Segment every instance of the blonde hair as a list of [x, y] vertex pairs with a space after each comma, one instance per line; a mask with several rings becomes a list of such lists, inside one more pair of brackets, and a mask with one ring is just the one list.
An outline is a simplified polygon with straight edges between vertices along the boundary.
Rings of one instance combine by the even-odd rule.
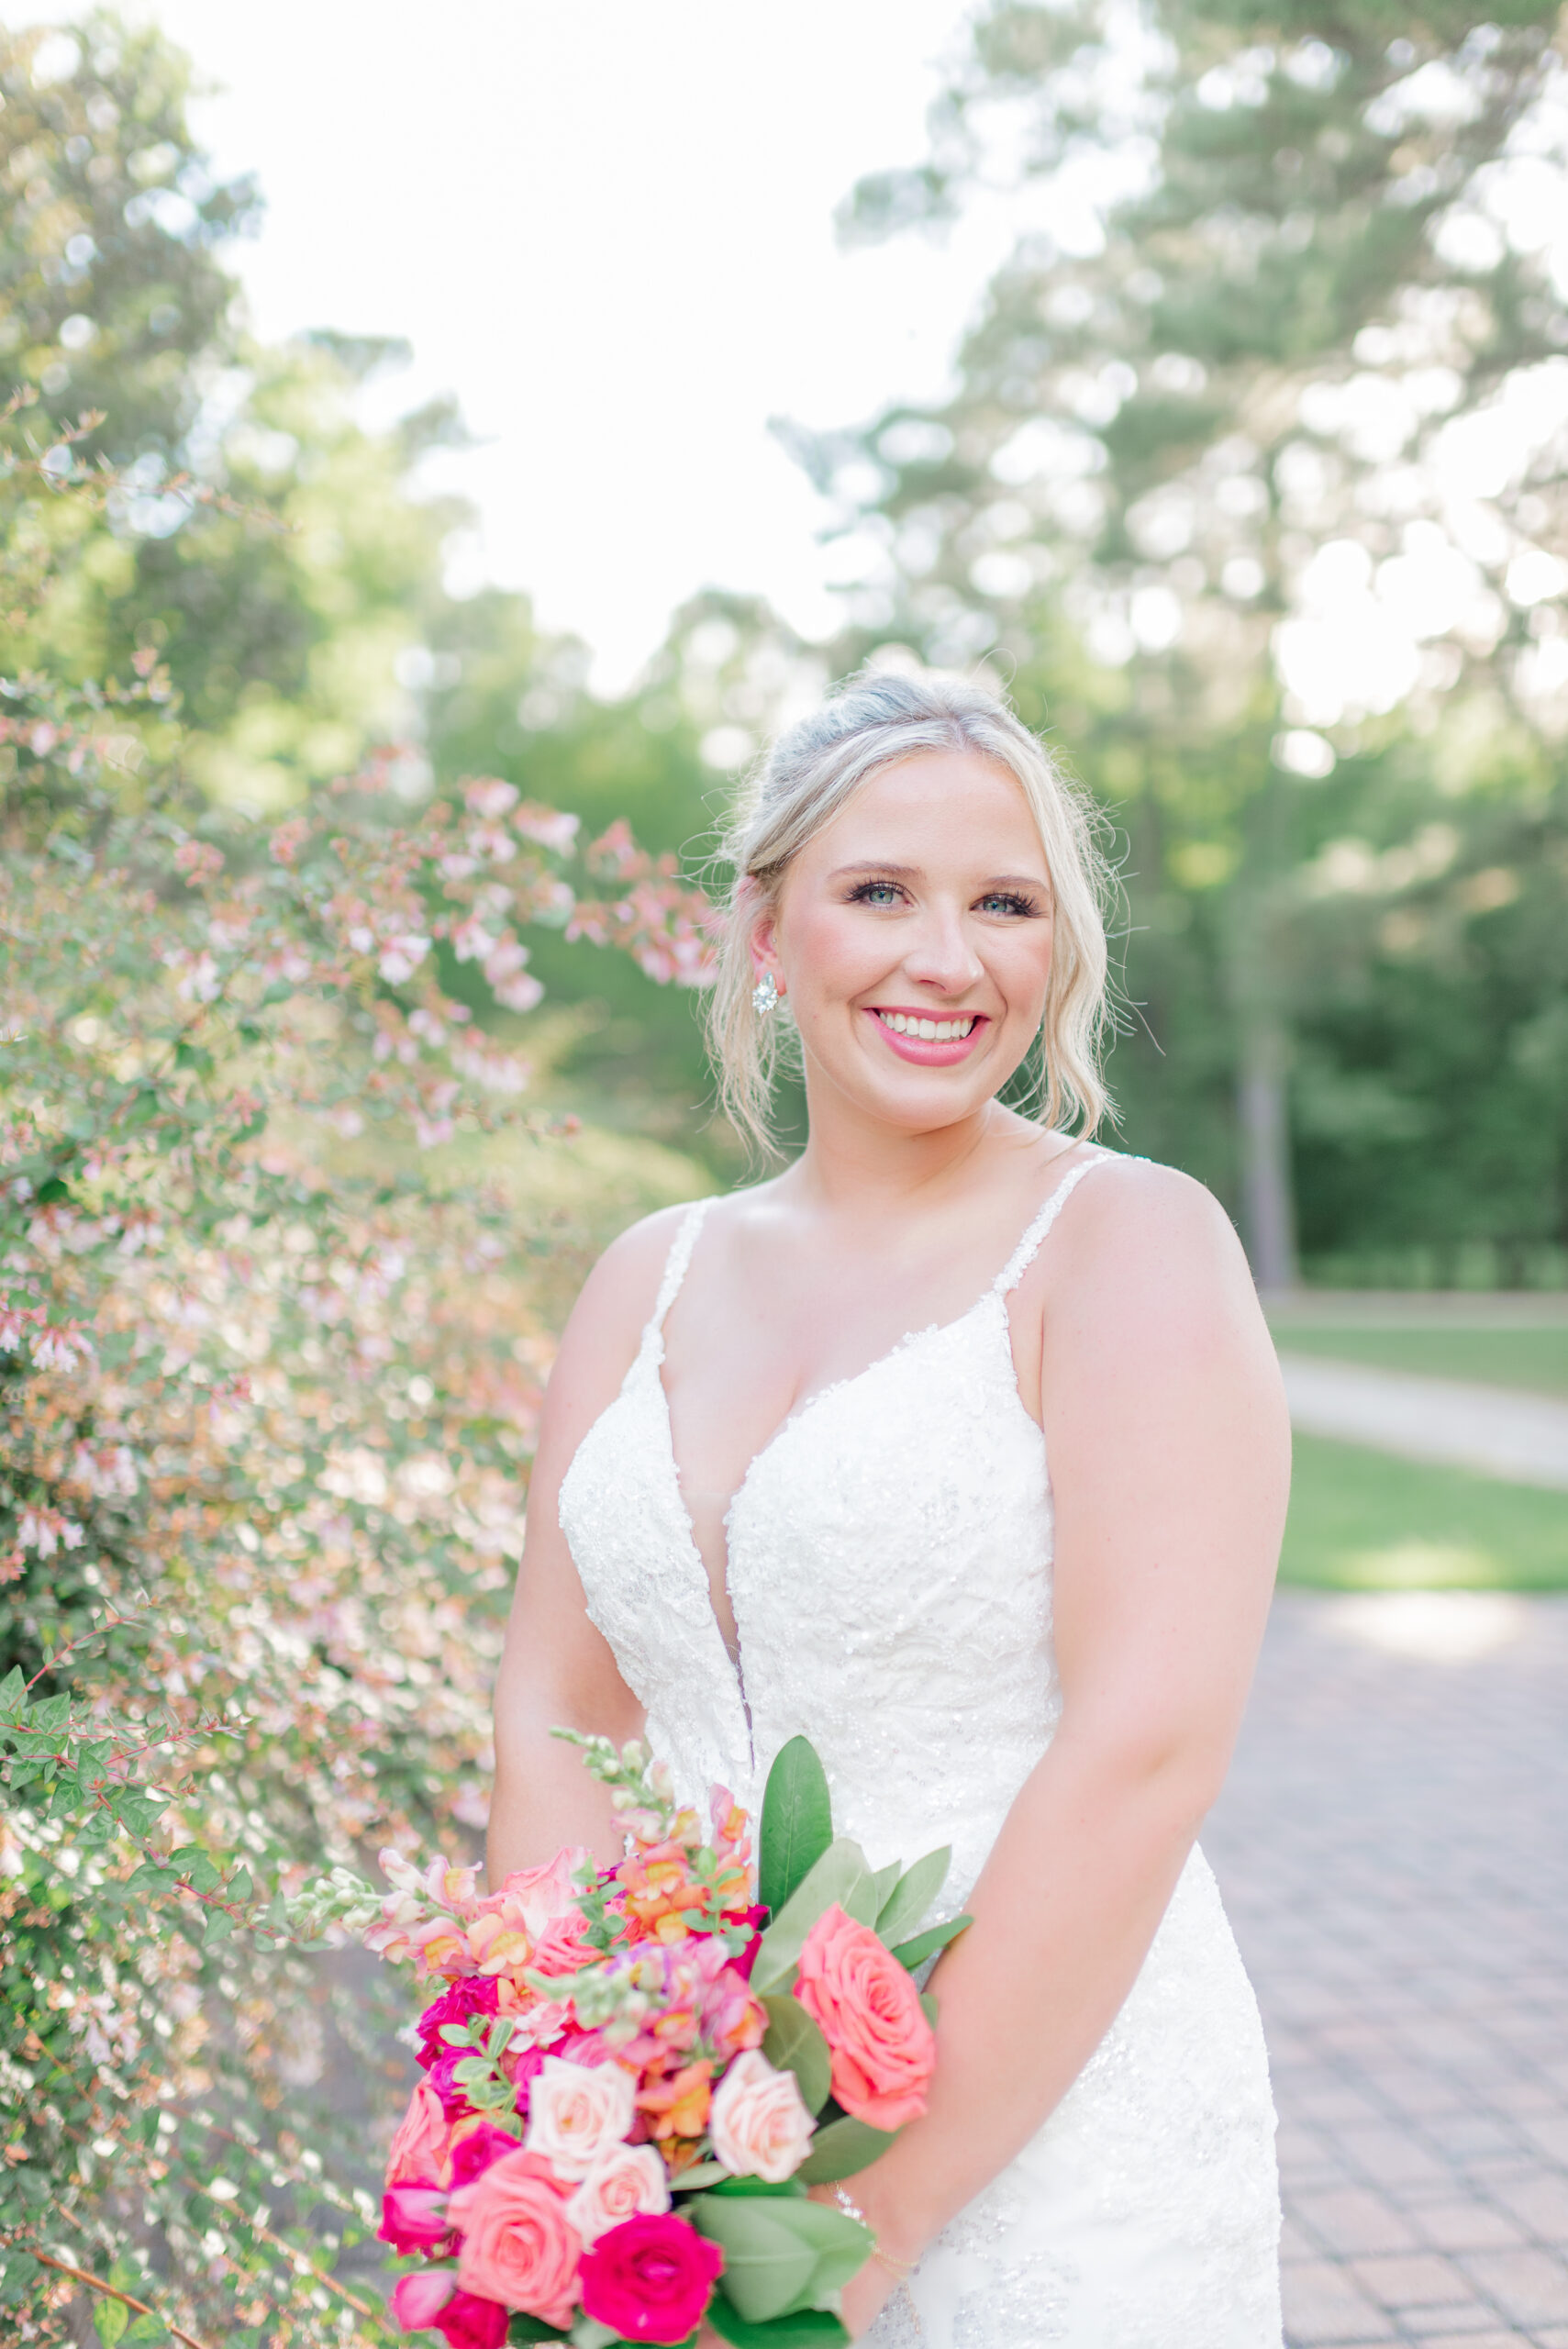
[[1038, 1073], [1041, 1123], [1051, 1130], [1080, 1119], [1091, 1133], [1110, 1108], [1098, 1061], [1106, 1012], [1107, 949], [1103, 907], [1113, 885], [1091, 804], [994, 687], [935, 672], [862, 671], [838, 687], [817, 711], [780, 734], [743, 786], [722, 851], [733, 872], [708, 1014], [709, 1039], [723, 1110], [765, 1159], [778, 1154], [769, 1120], [784, 1005], [764, 1019], [752, 1007], [751, 931], [762, 914], [776, 906], [791, 862], [874, 774], [923, 751], [972, 751], [1005, 768], [1020, 786], [1039, 831], [1053, 893], [1054, 933]]

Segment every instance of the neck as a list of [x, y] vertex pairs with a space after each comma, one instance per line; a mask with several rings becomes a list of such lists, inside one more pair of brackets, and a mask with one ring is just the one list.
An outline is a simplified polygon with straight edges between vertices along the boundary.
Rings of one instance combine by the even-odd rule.
[[834, 1209], [883, 1208], [894, 1202], [937, 1201], [962, 1185], [976, 1157], [984, 1150], [1010, 1140], [1014, 1130], [1024, 1130], [1024, 1123], [994, 1100], [952, 1123], [924, 1130], [903, 1130], [869, 1117], [841, 1099], [824, 1100], [807, 1074], [809, 1140], [791, 1175], [792, 1185]]

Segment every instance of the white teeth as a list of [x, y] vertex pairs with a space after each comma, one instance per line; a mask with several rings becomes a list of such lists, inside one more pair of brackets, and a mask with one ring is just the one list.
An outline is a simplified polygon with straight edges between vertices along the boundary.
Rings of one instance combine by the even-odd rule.
[[879, 1011], [877, 1015], [884, 1024], [898, 1034], [912, 1036], [923, 1041], [955, 1041], [966, 1038], [972, 1031], [975, 1023], [974, 1015], [940, 1021], [929, 1019]]

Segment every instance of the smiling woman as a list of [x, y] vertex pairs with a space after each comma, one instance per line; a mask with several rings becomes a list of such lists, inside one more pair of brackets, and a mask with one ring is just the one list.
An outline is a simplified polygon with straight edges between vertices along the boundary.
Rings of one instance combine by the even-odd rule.
[[[541, 1423], [524, 1558], [497, 1694], [491, 1866], [498, 1877], [570, 1842], [617, 1858], [617, 1818], [550, 1738], [551, 1726], [649, 1740], [690, 1802], [718, 1782], [753, 1809], [774, 1756], [805, 1735], [823, 1760], [835, 1818], [881, 1870], [937, 1829], [951, 1845], [951, 1911], [973, 1918], [930, 1976], [940, 2016], [929, 2105], [854, 2177], [879, 2252], [809, 2332], [827, 2346], [869, 2328], [878, 2349], [1279, 2349], [1278, 2210], [1268, 2076], [1257, 2010], [1195, 1831], [1223, 1778], [1261, 1634], [1284, 1519], [1288, 1441], [1277, 1368], [1240, 1246], [1215, 1202], [1184, 1177], [1073, 1138], [1105, 1103], [1094, 1053], [1106, 963], [1092, 835], [1078, 800], [1005, 703], [974, 682], [885, 674], [857, 678], [773, 746], [740, 812], [713, 1033], [733, 1110], [765, 1142], [768, 1074], [782, 1019], [797, 1039], [810, 1120], [806, 1150], [776, 1178], [636, 1226], [595, 1269], [562, 1341]], [[1006, 1109], [997, 1096], [1040, 1053], [1043, 1119]]]

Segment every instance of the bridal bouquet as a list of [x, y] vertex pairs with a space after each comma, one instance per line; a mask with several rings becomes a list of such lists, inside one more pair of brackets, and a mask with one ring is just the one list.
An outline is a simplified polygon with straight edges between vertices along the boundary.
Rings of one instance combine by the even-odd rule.
[[398, 2279], [392, 2311], [405, 2332], [433, 2328], [455, 2349], [568, 2339], [579, 2349], [689, 2342], [705, 2318], [735, 2349], [828, 2349], [849, 2338], [836, 2313], [840, 2292], [873, 2248], [862, 2224], [806, 2193], [868, 2165], [924, 2106], [934, 2061], [934, 2002], [918, 1989], [912, 1971], [964, 1928], [966, 1917], [917, 1932], [946, 1876], [949, 1853], [873, 1872], [854, 1842], [834, 1837], [822, 1765], [804, 1738], [784, 1747], [769, 1773], [754, 1879], [748, 1814], [715, 1787], [708, 1831], [673, 1799], [668, 1772], [639, 1745], [573, 1737], [611, 1797], [628, 1837], [628, 1856], [605, 1871], [573, 1849], [479, 1897], [474, 1870], [381, 1855], [393, 1892], [384, 1900], [341, 1871], [295, 1902], [295, 1921], [314, 1932], [330, 1919], [360, 1928], [368, 1945], [441, 1987], [416, 2025], [423, 2074], [390, 2150], [381, 2236], [424, 2264]]

